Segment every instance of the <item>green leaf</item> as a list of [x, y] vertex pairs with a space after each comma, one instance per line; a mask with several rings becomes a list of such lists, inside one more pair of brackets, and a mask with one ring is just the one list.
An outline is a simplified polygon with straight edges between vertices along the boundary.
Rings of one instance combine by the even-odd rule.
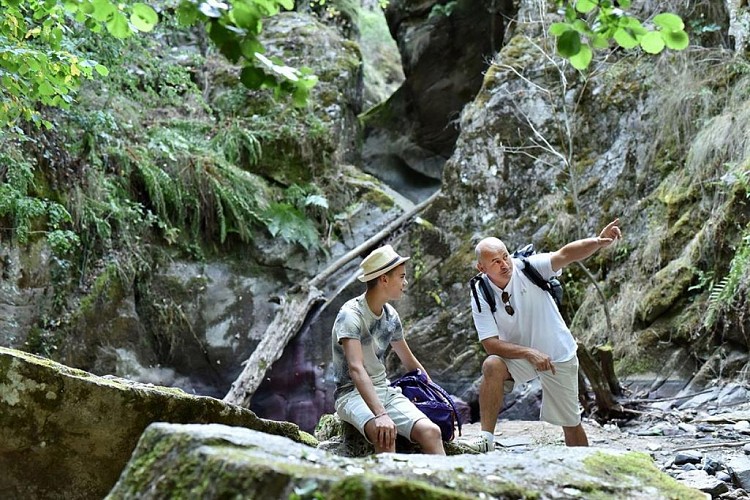
[[293, 10], [294, 8], [294, 0], [278, 0], [278, 3], [286, 10]]
[[94, 68], [98, 74], [104, 77], [108, 76], [109, 72], [108, 68], [103, 65], [99, 64], [96, 64]]
[[260, 88], [266, 79], [266, 75], [264, 71], [257, 67], [248, 65], [242, 68], [240, 75], [240, 80], [246, 88], [255, 89]]
[[689, 43], [689, 38], [686, 32], [682, 30], [678, 31], [661, 31], [662, 36], [666, 45], [669, 49], [676, 50], [683, 50], [688, 47]]
[[152, 7], [143, 3], [137, 3], [133, 5], [130, 21], [137, 30], [144, 32], [151, 32], [158, 22], [158, 15]]
[[557, 42], [557, 51], [562, 57], [569, 58], [577, 54], [580, 50], [581, 45], [580, 40], [580, 35], [576, 31], [570, 30], [558, 37]]
[[644, 51], [651, 54], [657, 54], [661, 52], [665, 47], [665, 43], [662, 37], [660, 32], [652, 31], [643, 36], [640, 41], [640, 44]]
[[559, 23], [554, 23], [550, 25], [549, 30], [549, 34], [556, 37], [561, 35], [572, 27], [567, 23], [561, 23], [557, 22]]
[[107, 24], [107, 29], [114, 37], [122, 39], [129, 37], [131, 35], [131, 31], [126, 17], [120, 12], [116, 12], [111, 20]]
[[259, 13], [249, 5], [242, 3], [235, 3], [231, 12], [231, 16], [232, 16], [236, 25], [247, 30], [252, 33], [256, 33], [258, 23], [260, 19]]
[[81, 3], [80, 8], [80, 12], [86, 15], [92, 15], [95, 10], [94, 5], [89, 1], [85, 1]]
[[94, 19], [100, 22], [107, 22], [114, 15], [117, 10], [115, 6], [108, 0], [94, 0], [90, 3], [94, 10], [90, 14]]
[[309, 92], [302, 87], [298, 87], [293, 93], [293, 105], [296, 107], [303, 107], [307, 104], [308, 96]]
[[176, 13], [179, 24], [183, 26], [190, 26], [194, 24], [198, 17], [199, 13], [197, 6], [193, 3], [187, 0], [183, 0], [178, 7]]
[[55, 92], [54, 88], [52, 87], [48, 81], [43, 81], [39, 86], [38, 91], [40, 95], [44, 96], [48, 96], [54, 94]]
[[631, 49], [638, 46], [639, 44], [638, 40], [630, 33], [630, 31], [622, 28], [618, 28], [615, 32], [613, 37], [616, 43], [620, 46], [626, 49]]
[[569, 58], [572, 66], [577, 69], [582, 71], [588, 67], [592, 59], [593, 55], [591, 48], [588, 45], [584, 44], [580, 46], [579, 52], [575, 55]]
[[318, 77], [314, 75], [309, 75], [304, 77], [299, 80], [299, 85], [307, 89], [311, 89], [316, 85], [318, 81]]
[[582, 34], [587, 34], [591, 33], [591, 29], [589, 25], [583, 20], [582, 19], [578, 19], [572, 23], [572, 27], [578, 32]]
[[591, 38], [590, 42], [593, 48], [598, 49], [605, 49], [609, 47], [609, 40], [607, 36], [596, 34]]
[[654, 24], [655, 24], [663, 29], [673, 31], [679, 31], [684, 29], [684, 24], [681, 18], [675, 14], [669, 13], [662, 13], [655, 16], [653, 20]]
[[256, 53], [264, 53], [265, 49], [261, 43], [255, 37], [251, 35], [247, 35], [240, 44], [241, 51], [244, 58], [250, 60], [254, 59]]
[[618, 2], [621, 9], [627, 9], [629, 8], [631, 4], [631, 0], [619, 0], [619, 2]]
[[588, 13], [598, 6], [596, 0], [578, 0], [575, 5], [575, 9], [579, 12], [584, 14]]

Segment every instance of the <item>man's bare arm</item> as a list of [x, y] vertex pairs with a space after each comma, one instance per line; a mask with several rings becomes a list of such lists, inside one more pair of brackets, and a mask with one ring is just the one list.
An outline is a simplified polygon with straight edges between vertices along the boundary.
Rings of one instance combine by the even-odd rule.
[[401, 339], [390, 343], [394, 351], [408, 372], [410, 371], [418, 369], [427, 375], [426, 371], [420, 362], [416, 358], [405, 340]]
[[614, 240], [623, 237], [619, 225], [619, 219], [615, 219], [606, 226], [600, 233], [598, 237], [588, 238], [574, 241], [567, 244], [555, 252], [551, 254], [551, 262], [552, 270], [556, 272], [561, 269], [574, 262], [582, 260], [588, 257], [594, 253], [599, 249], [609, 246]]
[[385, 412], [385, 409], [378, 397], [371, 379], [364, 367], [362, 349], [360, 341], [356, 339], [343, 338], [341, 342], [346, 360], [349, 368], [349, 374], [357, 390], [374, 415], [379, 415]]
[[485, 350], [489, 354], [493, 354], [508, 359], [526, 359], [534, 366], [536, 370], [542, 371], [551, 370], [555, 375], [555, 368], [551, 360], [550, 356], [535, 349], [527, 347], [501, 340], [497, 337], [493, 337], [482, 340], [482, 344]]

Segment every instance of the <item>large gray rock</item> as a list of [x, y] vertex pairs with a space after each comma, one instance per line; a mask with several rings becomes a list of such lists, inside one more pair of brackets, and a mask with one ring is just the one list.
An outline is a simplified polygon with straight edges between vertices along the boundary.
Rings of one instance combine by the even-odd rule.
[[409, 1], [398, 0], [389, 2], [386, 15], [391, 33], [397, 41], [406, 78], [403, 84], [384, 104], [366, 116], [367, 127], [363, 155], [367, 170], [378, 176], [389, 176], [393, 170], [410, 170], [436, 180], [441, 179], [443, 166], [452, 153], [459, 130], [454, 124], [465, 104], [473, 98], [482, 85], [482, 75], [494, 53], [501, 46], [507, 19], [512, 17], [513, 3], [509, 1], [484, 1], [462, 0], [446, 3], [433, 0]]
[[681, 485], [658, 470], [647, 455], [606, 449], [584, 448], [545, 447], [529, 453], [495, 452], [483, 455], [479, 461], [476, 455], [445, 456], [386, 454], [360, 459], [335, 456], [321, 450], [309, 448], [279, 436], [271, 436], [250, 430], [216, 425], [174, 425], [157, 423], [150, 426], [144, 433], [135, 452], [108, 499], [229, 498], [238, 495], [248, 498], [286, 499], [291, 498], [345, 498], [370, 499], [415, 498], [456, 499], [485, 498], [640, 498], [659, 499], [673, 498], [703, 500], [704, 494]]
[[286, 422], [276, 422], [260, 419], [253, 412], [212, 398], [191, 396], [180, 390], [132, 383], [126, 380], [98, 377], [86, 372], [70, 368], [23, 352], [0, 348], [0, 478], [0, 497], [18, 499], [101, 499], [113, 485], [129, 458], [144, 429], [152, 422], [199, 423], [218, 423], [244, 427], [314, 443], [314, 438], [301, 434], [297, 426]]

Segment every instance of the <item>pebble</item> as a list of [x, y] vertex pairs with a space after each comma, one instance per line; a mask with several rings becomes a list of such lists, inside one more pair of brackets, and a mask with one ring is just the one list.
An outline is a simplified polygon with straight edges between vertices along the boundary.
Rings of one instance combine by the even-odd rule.
[[678, 466], [690, 463], [691, 464], [695, 464], [700, 463], [702, 459], [702, 455], [700, 452], [693, 450], [688, 450], [677, 453], [675, 456], [674, 464]]
[[715, 475], [716, 478], [727, 483], [732, 483], [732, 481], [731, 476], [727, 473], [723, 471], [718, 471]]
[[744, 445], [742, 449], [743, 449], [743, 451], [746, 455], [750, 455], [750, 443], [748, 443]]

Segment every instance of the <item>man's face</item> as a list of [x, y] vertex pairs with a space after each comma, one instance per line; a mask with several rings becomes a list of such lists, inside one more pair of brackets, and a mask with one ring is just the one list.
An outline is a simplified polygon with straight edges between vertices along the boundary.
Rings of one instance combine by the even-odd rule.
[[481, 255], [478, 261], [477, 267], [479, 271], [485, 273], [496, 285], [503, 287], [507, 284], [512, 275], [513, 267], [512, 259], [505, 246], [499, 239], [494, 242], [489, 242], [482, 247]]
[[396, 300], [400, 299], [408, 284], [406, 277], [406, 268], [405, 264], [401, 264], [392, 270], [392, 271], [385, 274], [385, 286], [389, 300]]

